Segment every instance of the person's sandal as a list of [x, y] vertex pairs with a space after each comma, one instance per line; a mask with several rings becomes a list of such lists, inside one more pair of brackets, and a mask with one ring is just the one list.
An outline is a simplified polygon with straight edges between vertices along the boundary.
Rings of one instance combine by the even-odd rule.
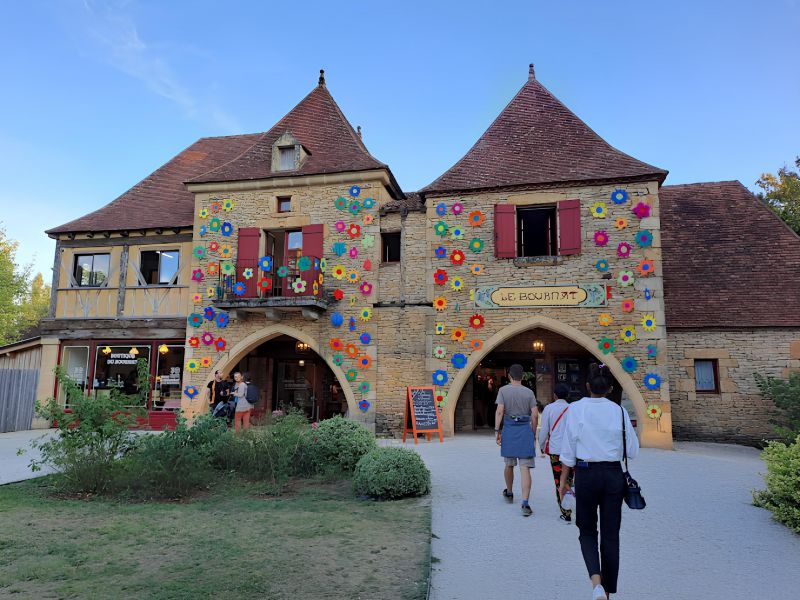
[[509, 493], [507, 489], [504, 489], [502, 494], [508, 503], [513, 503], [513, 492]]

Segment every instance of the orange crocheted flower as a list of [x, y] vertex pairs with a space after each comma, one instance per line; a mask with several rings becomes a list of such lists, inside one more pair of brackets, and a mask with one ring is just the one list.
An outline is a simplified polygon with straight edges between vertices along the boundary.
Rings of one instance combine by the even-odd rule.
[[342, 350], [344, 346], [344, 345], [341, 339], [337, 338], [334, 338], [330, 340], [329, 344], [332, 350], [333, 350], [337, 352]]
[[358, 347], [352, 344], [347, 344], [346, 348], [346, 352], [350, 357], [354, 358], [358, 356]]
[[451, 335], [451, 340], [459, 343], [463, 342], [465, 337], [465, 333], [463, 329], [459, 328], [454, 328]]
[[372, 364], [372, 358], [368, 355], [362, 355], [358, 360], [358, 366], [363, 369], [369, 369]]
[[483, 224], [485, 220], [485, 216], [480, 210], [476, 210], [470, 212], [468, 216], [469, 224], [474, 227], [479, 226]]

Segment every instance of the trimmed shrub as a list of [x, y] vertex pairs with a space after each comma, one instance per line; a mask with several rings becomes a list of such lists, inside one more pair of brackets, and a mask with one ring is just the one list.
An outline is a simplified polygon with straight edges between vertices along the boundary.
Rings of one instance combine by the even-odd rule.
[[353, 482], [354, 491], [358, 495], [365, 495], [378, 499], [394, 499], [426, 495], [430, 490], [430, 472], [419, 455], [415, 452], [404, 448], [385, 447], [373, 450], [359, 460], [354, 473]]
[[754, 492], [754, 505], [770, 510], [775, 520], [786, 525], [796, 532], [800, 534], [800, 434], [794, 442], [788, 445], [780, 442], [770, 442], [762, 454], [767, 466], [767, 474], [765, 478], [767, 486], [766, 490]]
[[757, 373], [755, 377], [759, 389], [766, 398], [772, 401], [777, 410], [776, 418], [772, 420], [776, 433], [786, 441], [791, 442], [800, 432], [800, 373], [792, 373], [787, 380], [771, 377], [764, 377]]
[[373, 434], [360, 424], [338, 415], [320, 422], [318, 427], [313, 431], [311, 445], [307, 452], [312, 453], [315, 466], [319, 472], [329, 472], [337, 469], [347, 473], [351, 473], [360, 459], [369, 452], [378, 448]]

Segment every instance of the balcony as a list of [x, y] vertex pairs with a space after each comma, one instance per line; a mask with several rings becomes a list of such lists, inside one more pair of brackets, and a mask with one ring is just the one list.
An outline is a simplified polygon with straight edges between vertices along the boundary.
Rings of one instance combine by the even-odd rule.
[[216, 295], [213, 301], [214, 306], [232, 313], [239, 312], [264, 314], [270, 320], [281, 320], [286, 313], [300, 312], [308, 319], [317, 320], [328, 307], [329, 301], [324, 283], [324, 275], [321, 270], [320, 259], [312, 257], [302, 257], [298, 260], [286, 265], [277, 264], [273, 257], [269, 256], [258, 260], [239, 260], [235, 262], [230, 261], [227, 274], [222, 268], [215, 281]]

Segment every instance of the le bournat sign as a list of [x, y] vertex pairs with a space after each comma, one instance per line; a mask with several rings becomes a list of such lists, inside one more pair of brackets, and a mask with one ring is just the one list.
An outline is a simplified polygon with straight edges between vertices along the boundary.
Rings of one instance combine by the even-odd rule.
[[531, 286], [510, 287], [500, 286], [481, 287], [476, 290], [475, 297], [475, 307], [487, 309], [500, 308], [559, 307], [603, 307], [608, 305], [608, 292], [606, 284], [586, 283], [588, 284]]
[[410, 431], [416, 444], [418, 444], [418, 434], [425, 434], [430, 442], [432, 434], [438, 433], [440, 442], [444, 442], [439, 410], [436, 404], [434, 387], [408, 387], [403, 436], [404, 443], [407, 435]]

